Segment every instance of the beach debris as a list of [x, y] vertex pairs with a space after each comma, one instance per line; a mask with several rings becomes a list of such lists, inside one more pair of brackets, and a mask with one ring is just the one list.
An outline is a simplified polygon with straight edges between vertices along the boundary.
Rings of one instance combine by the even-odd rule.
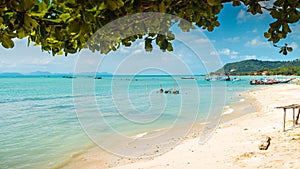
[[259, 149], [262, 150], [267, 150], [270, 145], [271, 138], [269, 136], [265, 136], [261, 141], [261, 143], [259, 145]]
[[235, 162], [242, 161], [243, 160], [253, 158], [251, 157], [255, 156], [255, 153], [253, 152], [246, 152], [242, 154], [235, 158]]

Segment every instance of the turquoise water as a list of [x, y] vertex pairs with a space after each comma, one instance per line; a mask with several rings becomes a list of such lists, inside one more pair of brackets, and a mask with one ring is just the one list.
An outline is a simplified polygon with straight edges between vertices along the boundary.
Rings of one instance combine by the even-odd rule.
[[[81, 126], [76, 113], [76, 101], [80, 100], [85, 100], [90, 97], [82, 92], [73, 93], [73, 79], [55, 77], [51, 78], [39, 77], [28, 77], [24, 78], [0, 78], [0, 169], [19, 169], [52, 168], [68, 160], [72, 154], [86, 149], [93, 145], [93, 143], [86, 134]], [[85, 82], [92, 79], [95, 86], [94, 98], [97, 105], [97, 109], [91, 107], [89, 111], [96, 112], [100, 112], [106, 123], [110, 125], [116, 131], [129, 135], [140, 133], [148, 130], [152, 130], [172, 126], [177, 119], [179, 113], [184, 113], [181, 117], [181, 122], [193, 120], [195, 113], [193, 105], [199, 104], [197, 111], [197, 121], [203, 122], [211, 105], [211, 84], [214, 83], [215, 87], [223, 90], [222, 86], [226, 86], [226, 98], [225, 105], [238, 101], [236, 94], [254, 87], [249, 85], [249, 81], [251, 77], [241, 77], [243, 81], [231, 82], [209, 82], [205, 81], [203, 76], [197, 77], [197, 80], [183, 80], [179, 77], [155, 76], [142, 76], [138, 77], [122, 76], [117, 77], [104, 77], [100, 80], [95, 80], [91, 78], [87, 77], [76, 78], [76, 81], [84, 85]], [[109, 135], [111, 131], [104, 126], [99, 130], [97, 122], [91, 115], [84, 118], [90, 118], [91, 128], [95, 127], [96, 131], [100, 131]], [[174, 87], [180, 91], [179, 95], [157, 93], [161, 85], [165, 89], [173, 89]], [[197, 95], [196, 90], [198, 91], [200, 96], [198, 99]], [[85, 87], [81, 89], [85, 92]], [[127, 98], [131, 102], [126, 102]], [[185, 101], [184, 105], [180, 104]], [[159, 110], [163, 107], [163, 111]]]

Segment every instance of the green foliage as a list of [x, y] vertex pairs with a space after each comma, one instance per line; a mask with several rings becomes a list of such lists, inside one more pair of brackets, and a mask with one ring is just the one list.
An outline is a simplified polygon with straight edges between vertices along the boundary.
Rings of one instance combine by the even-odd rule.
[[268, 75], [294, 75], [299, 76], [300, 74], [300, 66], [284, 66], [282, 67], [277, 68], [269, 70], [268, 71]]
[[[267, 71], [269, 75], [274, 75], [278, 74], [287, 75], [294, 75], [296, 71], [300, 70], [300, 60], [288, 61], [263, 61], [257, 60], [251, 59], [253, 60], [248, 60], [226, 64], [223, 68], [217, 71], [216, 72], [216, 73], [220, 72], [224, 70], [225, 73], [228, 73], [234, 75], [253, 75], [255, 71], [259, 73], [263, 71]], [[235, 71], [230, 71], [233, 70]]]
[[[117, 50], [121, 45], [128, 46], [137, 39], [145, 39], [145, 51], [152, 51], [154, 42], [163, 51], [173, 51], [172, 42], [175, 37], [169, 29], [176, 22], [183, 32], [193, 29], [194, 25], [212, 32], [216, 26], [220, 26], [217, 16], [223, 8], [223, 3], [232, 2], [233, 6], [245, 5], [248, 9], [247, 11], [254, 15], [263, 13], [263, 7], [276, 21], [270, 24], [270, 28], [264, 35], [270, 41], [277, 43], [281, 39], [286, 38], [287, 34], [291, 32], [290, 24], [298, 22], [300, 17], [299, 12], [300, 5], [299, 0], [276, 0], [272, 9], [265, 8], [261, 4], [264, 0], [191, 0], [187, 1], [177, 0], [161, 0], [157, 1], [151, 0], [148, 1], [140, 0], [44, 0], [0, 0], [0, 41], [3, 47], [11, 49], [14, 45], [12, 38], [18, 38], [20, 39], [28, 37], [29, 42], [33, 42], [36, 45], [41, 46], [42, 50], [50, 52], [54, 55], [61, 54], [75, 53], [86, 47], [93, 51], [99, 51], [102, 53], [107, 53], [113, 50]], [[186, 24], [179, 20], [169, 23], [159, 20], [150, 20], [146, 18], [136, 18], [138, 21], [152, 23], [158, 25], [161, 23], [167, 28], [159, 32], [141, 27], [133, 29], [132, 31], [141, 32], [134, 35], [126, 36], [120, 34], [120, 37], [114, 38], [99, 34], [97, 38], [106, 39], [108, 40], [97, 43], [92, 40], [87, 46], [87, 40], [98, 30], [107, 24], [121, 17], [141, 12], [160, 12], [175, 15], [188, 21], [195, 24]], [[119, 30], [130, 29], [130, 25], [120, 25]], [[284, 54], [291, 51], [291, 48], [286, 46], [281, 52]], [[111, 29], [112, 33], [116, 28], [112, 27]]]
[[279, 40], [287, 37], [287, 34], [292, 32], [289, 25], [290, 24], [298, 22], [300, 18], [300, 11], [299, 13], [300, 4], [299, 0], [278, 0], [274, 2], [274, 4], [273, 8], [266, 9], [270, 11], [270, 15], [276, 20], [274, 22], [270, 23], [270, 27], [266, 33], [264, 34], [266, 38], [274, 43], [280, 42], [279, 41]]

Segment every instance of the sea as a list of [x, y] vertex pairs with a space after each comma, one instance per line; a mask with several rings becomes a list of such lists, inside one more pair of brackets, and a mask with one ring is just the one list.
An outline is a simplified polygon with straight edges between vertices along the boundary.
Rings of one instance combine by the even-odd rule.
[[[162, 76], [156, 75], [134, 76], [121, 75], [117, 76], [103, 76], [98, 79], [91, 77], [84, 77], [68, 78], [47, 76], [33, 77], [0, 77], [0, 169], [47, 169], [56, 168], [67, 161], [75, 154], [95, 146], [95, 139], [92, 135], [94, 131], [98, 137], [117, 133], [129, 137], [142, 137], [150, 131], [171, 127], [175, 125], [193, 122], [198, 123], [206, 122], [209, 113], [214, 113], [213, 111], [217, 106], [221, 106], [215, 120], [217, 120], [218, 115], [234, 113], [236, 105], [247, 101], [247, 98], [240, 97], [240, 93], [258, 88], [262, 86], [250, 86], [249, 81], [254, 77], [248, 76], [239, 76], [240, 80], [234, 81], [219, 81], [211, 82], [205, 80], [205, 76]], [[173, 90], [180, 91], [174, 95]], [[171, 93], [164, 93], [170, 89]]]

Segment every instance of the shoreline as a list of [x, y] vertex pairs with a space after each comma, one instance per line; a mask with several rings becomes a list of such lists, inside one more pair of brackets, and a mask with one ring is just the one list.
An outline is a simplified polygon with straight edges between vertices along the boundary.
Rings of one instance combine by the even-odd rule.
[[[82, 152], [75, 153], [75, 155], [72, 155], [70, 159], [62, 164], [52, 169], [65, 169], [78, 168], [83, 169], [87, 168], [96, 169], [104, 169], [117, 167], [139, 162], [145, 162], [153, 159], [159, 156], [163, 156], [165, 154], [159, 154], [152, 157], [144, 158], [132, 158], [120, 157], [110, 153], [102, 149], [95, 145], [94, 146]], [[259, 108], [258, 104], [252, 104], [253, 101], [255, 101], [254, 97], [249, 95], [249, 90], [238, 93], [240, 94], [236, 97], [240, 97], [237, 102], [233, 102], [225, 107], [229, 107], [229, 109], [233, 109], [233, 112], [227, 113], [229, 114], [224, 114], [225, 110], [223, 112], [219, 120], [220, 120], [218, 126], [245, 115], [253, 112], [252, 111], [242, 112], [239, 107], [242, 103], [251, 105], [254, 110], [260, 109]], [[176, 142], [179, 143], [171, 146], [171, 151], [178, 146], [186, 142], [191, 140], [196, 139], [200, 140], [200, 134], [207, 133], [201, 128], [205, 127], [204, 122], [196, 122], [190, 130], [190, 132], [184, 137], [180, 138], [176, 138], [177, 139], [181, 140]], [[134, 137], [143, 139], [143, 137], [146, 137], [156, 133], [164, 132], [168, 128], [159, 129], [135, 134]], [[158, 145], [154, 145], [157, 147], [161, 147], [165, 144], [172, 144], [170, 140], [169, 142], [165, 142]], [[151, 147], [147, 149], [151, 151], [155, 148]], [[176, 128], [181, 129], [179, 128], [183, 126], [177, 126]], [[173, 140], [175, 140], [175, 138], [170, 138]], [[253, 90], [259, 90], [258, 88]], [[158, 152], [159, 150], [153, 150]]]
[[[282, 132], [282, 125], [283, 111], [280, 109], [276, 109], [276, 107], [300, 102], [300, 86], [291, 84], [285, 85], [269, 86], [256, 90], [250, 91], [249, 95], [253, 96], [261, 106], [258, 111], [240, 117], [221, 124], [208, 141], [200, 145], [197, 139], [188, 140], [184, 142], [171, 151], [163, 155], [144, 162], [139, 162], [123, 165], [112, 169], [129, 169], [133, 168], [154, 169], [161, 169], [170, 168], [181, 169], [210, 168], [243, 168], [247, 169], [260, 168], [288, 168], [295, 169], [300, 167], [300, 125], [292, 129], [291, 116], [291, 112], [287, 113], [287, 132]], [[258, 146], [263, 138], [267, 136], [271, 137], [271, 143], [268, 150], [260, 150]]]
[[[282, 121], [283, 113], [281, 109], [276, 109], [276, 107], [300, 102], [300, 86], [291, 84], [283, 84], [285, 85], [268, 86], [244, 92], [245, 98], [252, 98], [257, 108], [253, 113], [245, 113], [241, 112], [237, 114], [233, 113], [223, 116], [221, 122], [208, 141], [203, 144], [199, 144], [199, 133], [192, 130], [188, 136], [182, 139], [182, 141], [170, 151], [154, 157], [141, 159], [132, 159], [117, 157], [102, 151], [108, 154], [99, 153], [100, 148], [96, 148], [94, 152], [84, 153], [76, 157], [67, 165], [61, 168], [66, 169], [72, 168], [85, 169], [103, 169], [107, 168], [120, 169], [130, 169], [135, 168], [150, 169], [181, 168], [185, 169], [204, 168], [244, 168], [248, 169], [257, 168], [289, 168], [296, 169], [300, 164], [300, 130], [299, 124], [296, 128], [291, 129], [291, 113], [287, 113], [287, 132], [282, 132]], [[271, 137], [271, 144], [268, 150], [259, 150], [258, 145], [265, 136]]]

